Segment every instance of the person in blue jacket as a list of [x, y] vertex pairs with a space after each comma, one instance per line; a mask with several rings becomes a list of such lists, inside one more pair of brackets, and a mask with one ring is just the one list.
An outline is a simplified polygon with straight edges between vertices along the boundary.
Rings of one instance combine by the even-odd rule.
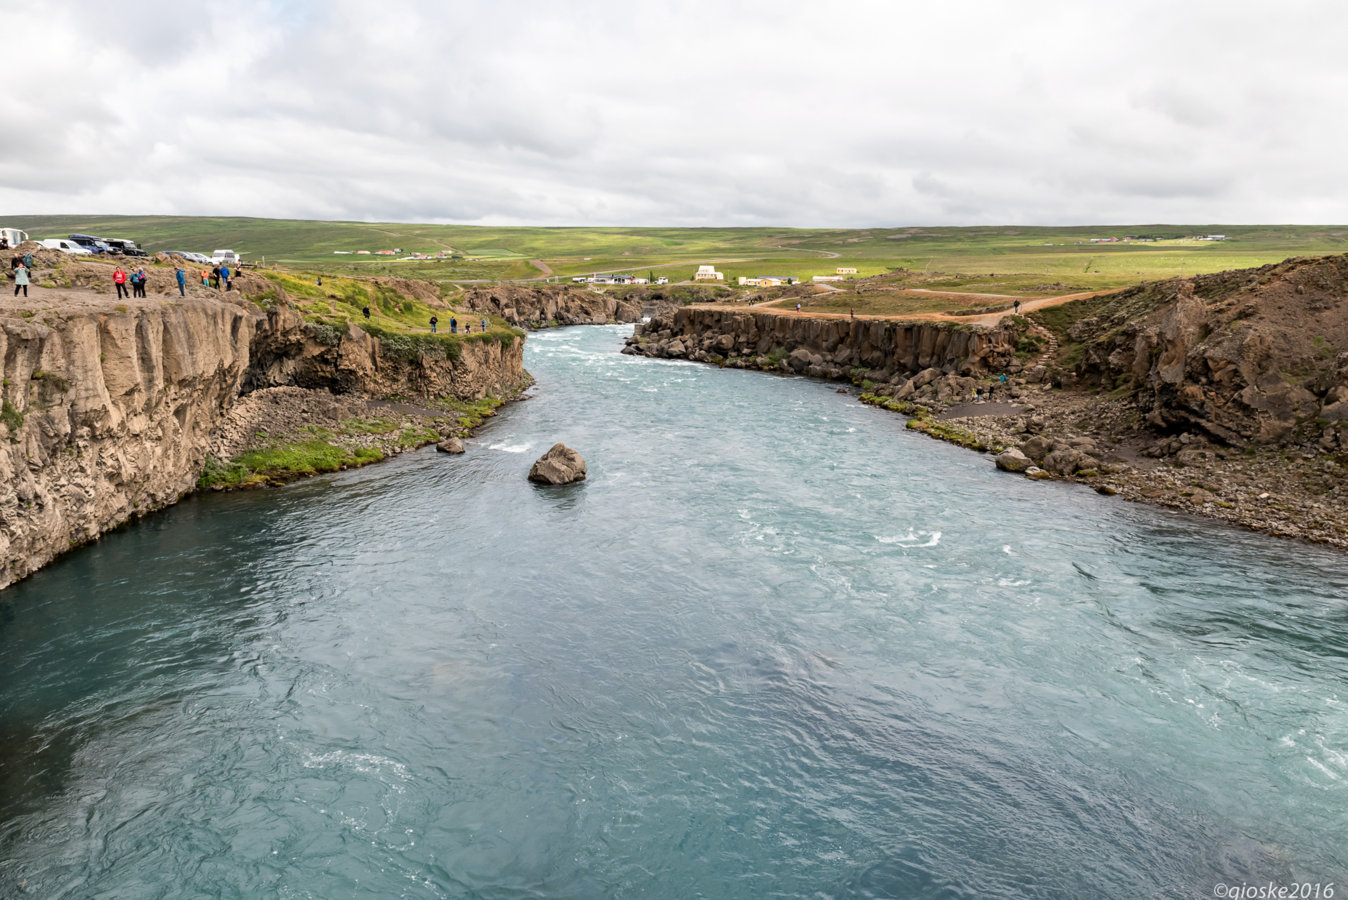
[[175, 275], [180, 295], [185, 297], [185, 287], [186, 279], [184, 271], [180, 266], [175, 269]]

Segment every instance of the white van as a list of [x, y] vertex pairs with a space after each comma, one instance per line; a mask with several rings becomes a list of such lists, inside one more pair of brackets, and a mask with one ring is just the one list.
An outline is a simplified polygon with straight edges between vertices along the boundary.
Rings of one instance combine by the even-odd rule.
[[213, 251], [211, 260], [213, 264], [237, 266], [241, 264], [241, 259], [232, 249], [222, 249]]
[[77, 255], [93, 255], [93, 251], [73, 241], [66, 239], [46, 239], [39, 242], [43, 248], [59, 250], [66, 253]]
[[0, 237], [4, 238], [6, 243], [9, 248], [15, 248], [29, 239], [26, 232], [16, 228], [4, 227], [0, 227]]

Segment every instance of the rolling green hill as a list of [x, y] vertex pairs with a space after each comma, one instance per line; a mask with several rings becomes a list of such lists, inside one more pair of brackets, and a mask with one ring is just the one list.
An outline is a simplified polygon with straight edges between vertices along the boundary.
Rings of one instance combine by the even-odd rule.
[[[300, 271], [352, 275], [398, 275], [442, 281], [523, 279], [545, 277], [536, 260], [560, 277], [606, 271], [662, 274], [677, 282], [690, 278], [699, 263], [713, 263], [732, 281], [740, 275], [824, 275], [841, 266], [856, 267], [862, 277], [901, 267], [923, 275], [925, 286], [1029, 294], [1048, 284], [1056, 291], [1114, 288], [1149, 279], [1261, 265], [1292, 257], [1348, 251], [1348, 226], [1137, 225], [1076, 227], [911, 227], [858, 229], [506, 227], [169, 216], [10, 216], [0, 224], [24, 228], [36, 239], [80, 232], [135, 239], [148, 250], [193, 250], [206, 253], [225, 246], [241, 253], [248, 262]], [[397, 248], [403, 252], [454, 253], [454, 259], [404, 262], [372, 252]], [[1128, 235], [1156, 239], [1092, 245], [1091, 239]], [[1191, 235], [1227, 234], [1227, 241], [1195, 241]]]

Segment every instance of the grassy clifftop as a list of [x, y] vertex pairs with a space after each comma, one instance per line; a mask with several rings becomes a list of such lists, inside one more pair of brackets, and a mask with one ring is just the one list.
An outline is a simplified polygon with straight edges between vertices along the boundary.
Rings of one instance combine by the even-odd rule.
[[[246, 260], [345, 275], [405, 275], [438, 281], [522, 279], [604, 272], [664, 275], [675, 283], [690, 278], [699, 263], [712, 263], [732, 281], [740, 275], [833, 275], [838, 267], [857, 269], [862, 278], [901, 268], [923, 276], [928, 288], [998, 293], [1025, 293], [1044, 283], [1062, 286], [1062, 292], [1119, 288], [1142, 281], [1262, 265], [1291, 257], [1348, 251], [1348, 226], [1179, 225], [914, 227], [870, 228], [598, 228], [487, 227], [399, 223], [330, 222], [249, 218], [129, 216], [17, 216], [0, 223], [25, 228], [35, 239], [83, 232], [136, 239], [147, 249], [210, 251], [226, 247], [242, 252]], [[447, 254], [445, 259], [406, 262], [376, 253], [397, 248], [402, 253]], [[1226, 234], [1226, 241], [1193, 240], [1194, 235]]]

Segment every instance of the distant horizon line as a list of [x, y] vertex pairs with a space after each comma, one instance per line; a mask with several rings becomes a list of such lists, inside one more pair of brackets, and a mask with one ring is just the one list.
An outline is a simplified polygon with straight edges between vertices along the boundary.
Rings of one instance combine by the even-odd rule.
[[45, 219], [58, 218], [81, 219], [123, 218], [146, 219], [240, 219], [262, 221], [284, 221], [358, 225], [420, 225], [441, 227], [496, 229], [518, 228], [567, 229], [602, 229], [763, 230], [846, 231], [924, 229], [984, 229], [1013, 228], [1066, 230], [1075, 229], [1129, 228], [1171, 228], [1348, 227], [1348, 223], [1313, 222], [1107, 222], [1077, 224], [1036, 224], [1007, 222], [991, 224], [944, 225], [940, 224], [804, 225], [772, 224], [747, 225], [725, 224], [682, 225], [678, 224], [488, 224], [438, 221], [387, 219], [307, 218], [246, 215], [222, 215], [163, 213], [22, 213], [9, 215], [13, 219]]

